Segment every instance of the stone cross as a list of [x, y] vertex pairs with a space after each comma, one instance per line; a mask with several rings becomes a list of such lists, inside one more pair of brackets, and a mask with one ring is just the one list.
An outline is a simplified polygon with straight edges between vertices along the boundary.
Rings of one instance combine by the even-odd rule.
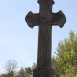
[[51, 43], [52, 39], [51, 37], [52, 31], [52, 25], [56, 25], [54, 26], [60, 25], [58, 26], [62, 28], [66, 21], [66, 18], [62, 11], [60, 11], [56, 13], [52, 13], [52, 6], [54, 3], [54, 1], [52, 0], [38, 0], [38, 4], [39, 2], [40, 8], [39, 13], [33, 13], [30, 11], [25, 18], [26, 21], [29, 27], [33, 28], [35, 26], [39, 26], [38, 42], [38, 46], [37, 61], [37, 65], [36, 69], [33, 70], [33, 77], [53, 77], [53, 73], [54, 74], [52, 69], [51, 60], [51, 51], [52, 45], [51, 46], [52, 41]]

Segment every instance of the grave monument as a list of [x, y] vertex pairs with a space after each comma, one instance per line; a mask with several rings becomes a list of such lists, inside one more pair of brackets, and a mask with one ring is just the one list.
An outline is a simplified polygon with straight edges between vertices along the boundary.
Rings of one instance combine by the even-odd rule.
[[52, 26], [57, 26], [58, 24], [61, 29], [64, 25], [66, 21], [66, 17], [65, 16], [61, 10], [60, 11], [56, 13], [52, 13], [52, 7], [54, 3], [54, 1], [52, 0], [39, 0], [37, 1], [39, 5], [40, 10], [39, 8], [39, 13], [32, 13], [31, 11], [26, 15], [25, 20], [27, 23], [29, 27], [33, 28], [34, 26], [38, 26], [39, 30], [38, 35], [38, 44], [37, 59], [37, 66], [33, 71], [33, 77], [53, 77], [54, 73], [52, 68], [51, 59], [51, 55], [52, 41], [52, 36], [51, 38], [52, 34]]

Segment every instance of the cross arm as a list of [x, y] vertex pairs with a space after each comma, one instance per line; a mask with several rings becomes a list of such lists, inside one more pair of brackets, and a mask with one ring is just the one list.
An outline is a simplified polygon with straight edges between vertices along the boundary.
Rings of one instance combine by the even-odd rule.
[[56, 13], [51, 13], [53, 14], [53, 18], [52, 19], [49, 23], [52, 25], [59, 25], [59, 26], [61, 29], [64, 25], [66, 21], [66, 18], [62, 11], [60, 9], [60, 11]]
[[28, 26], [32, 28], [37, 25], [38, 26], [39, 26], [40, 18], [39, 17], [39, 13], [36, 13], [34, 14], [30, 11], [25, 18], [26, 23], [27, 21]]

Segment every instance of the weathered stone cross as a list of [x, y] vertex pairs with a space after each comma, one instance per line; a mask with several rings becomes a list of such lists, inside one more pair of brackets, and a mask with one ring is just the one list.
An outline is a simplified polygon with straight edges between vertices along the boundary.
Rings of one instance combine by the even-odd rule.
[[39, 13], [35, 13], [35, 14], [30, 11], [27, 15], [25, 19], [29, 26], [29, 27], [33, 28], [35, 26], [39, 26], [39, 30], [38, 43], [38, 48], [37, 63], [37, 67], [38, 68], [34, 69], [33, 73], [33, 77], [53, 77], [53, 74], [51, 62], [51, 47], [52, 49], [51, 45], [51, 41], [52, 37], [51, 39], [52, 29], [52, 25], [58, 25], [62, 28], [66, 21], [65, 15], [64, 15], [62, 11], [60, 11], [56, 13], [52, 13], [52, 6], [54, 3], [54, 1], [52, 0], [38, 0], [39, 6], [40, 4], [40, 9]]

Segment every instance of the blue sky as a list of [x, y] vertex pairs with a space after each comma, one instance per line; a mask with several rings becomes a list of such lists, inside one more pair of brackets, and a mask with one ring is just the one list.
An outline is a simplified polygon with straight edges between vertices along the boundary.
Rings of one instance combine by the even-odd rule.
[[[39, 6], [37, 2], [37, 0], [0, 0], [0, 72], [1, 72], [5, 71], [4, 67], [6, 62], [9, 60], [15, 59], [16, 60], [18, 64], [18, 68], [23, 67], [33, 66], [32, 65], [35, 61], [36, 63], [37, 57], [37, 49], [38, 33], [38, 27], [34, 27], [33, 29], [30, 28], [25, 21], [25, 17], [28, 12], [31, 11], [35, 13], [38, 13], [39, 11]], [[52, 32], [52, 54], [53, 56], [55, 51], [56, 53], [56, 49], [58, 45], [58, 42], [61, 40], [65, 40], [63, 39], [68, 37], [68, 34], [71, 29], [72, 30], [75, 32], [77, 32], [77, 7], [76, 9], [77, 5], [77, 0], [55, 0], [55, 4], [53, 6], [53, 12], [55, 12], [55, 13], [59, 11], [60, 10], [62, 10], [66, 16], [67, 20], [67, 21], [63, 28], [59, 28], [58, 26], [54, 26]]]

